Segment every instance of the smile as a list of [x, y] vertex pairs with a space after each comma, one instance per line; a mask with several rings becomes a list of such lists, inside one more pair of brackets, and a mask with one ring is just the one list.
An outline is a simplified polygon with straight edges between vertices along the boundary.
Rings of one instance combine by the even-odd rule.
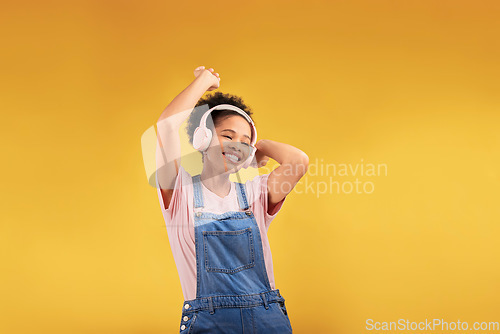
[[233, 163], [236, 163], [240, 161], [240, 158], [238, 156], [228, 153], [223, 153], [223, 154], [227, 159]]

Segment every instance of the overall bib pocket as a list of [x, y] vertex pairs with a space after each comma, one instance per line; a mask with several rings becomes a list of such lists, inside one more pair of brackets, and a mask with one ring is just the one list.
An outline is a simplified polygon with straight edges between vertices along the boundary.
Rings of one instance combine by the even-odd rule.
[[254, 245], [252, 230], [250, 227], [245, 229], [233, 231], [203, 231], [203, 243], [205, 263], [205, 269], [209, 272], [215, 272], [232, 274], [255, 266]]

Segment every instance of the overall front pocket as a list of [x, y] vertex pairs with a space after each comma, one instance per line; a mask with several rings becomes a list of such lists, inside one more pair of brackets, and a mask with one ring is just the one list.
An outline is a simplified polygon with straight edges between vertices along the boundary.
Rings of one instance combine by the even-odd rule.
[[232, 274], [255, 266], [253, 234], [251, 228], [234, 231], [203, 231], [203, 236], [205, 264], [205, 269], [209, 272], [216, 272]]

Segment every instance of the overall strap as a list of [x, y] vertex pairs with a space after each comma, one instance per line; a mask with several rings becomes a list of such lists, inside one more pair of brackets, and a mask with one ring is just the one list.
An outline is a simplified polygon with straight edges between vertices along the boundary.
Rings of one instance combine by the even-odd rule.
[[238, 182], [236, 182], [237, 188], [238, 201], [239, 205], [242, 210], [247, 210], [249, 207], [245, 190], [245, 184]]
[[200, 174], [199, 174], [192, 177], [193, 186], [194, 194], [194, 208], [204, 207], [203, 199], [203, 195], [201, 185]]

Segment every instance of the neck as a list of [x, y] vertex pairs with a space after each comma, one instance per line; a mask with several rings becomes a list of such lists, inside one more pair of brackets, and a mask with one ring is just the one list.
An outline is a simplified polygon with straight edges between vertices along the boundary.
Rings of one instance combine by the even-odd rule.
[[207, 166], [209, 165], [204, 163], [202, 172], [200, 175], [200, 180], [206, 188], [220, 197], [224, 197], [228, 195], [230, 191], [231, 187], [231, 183], [229, 179], [230, 173], [228, 172], [221, 173], [214, 170]]

